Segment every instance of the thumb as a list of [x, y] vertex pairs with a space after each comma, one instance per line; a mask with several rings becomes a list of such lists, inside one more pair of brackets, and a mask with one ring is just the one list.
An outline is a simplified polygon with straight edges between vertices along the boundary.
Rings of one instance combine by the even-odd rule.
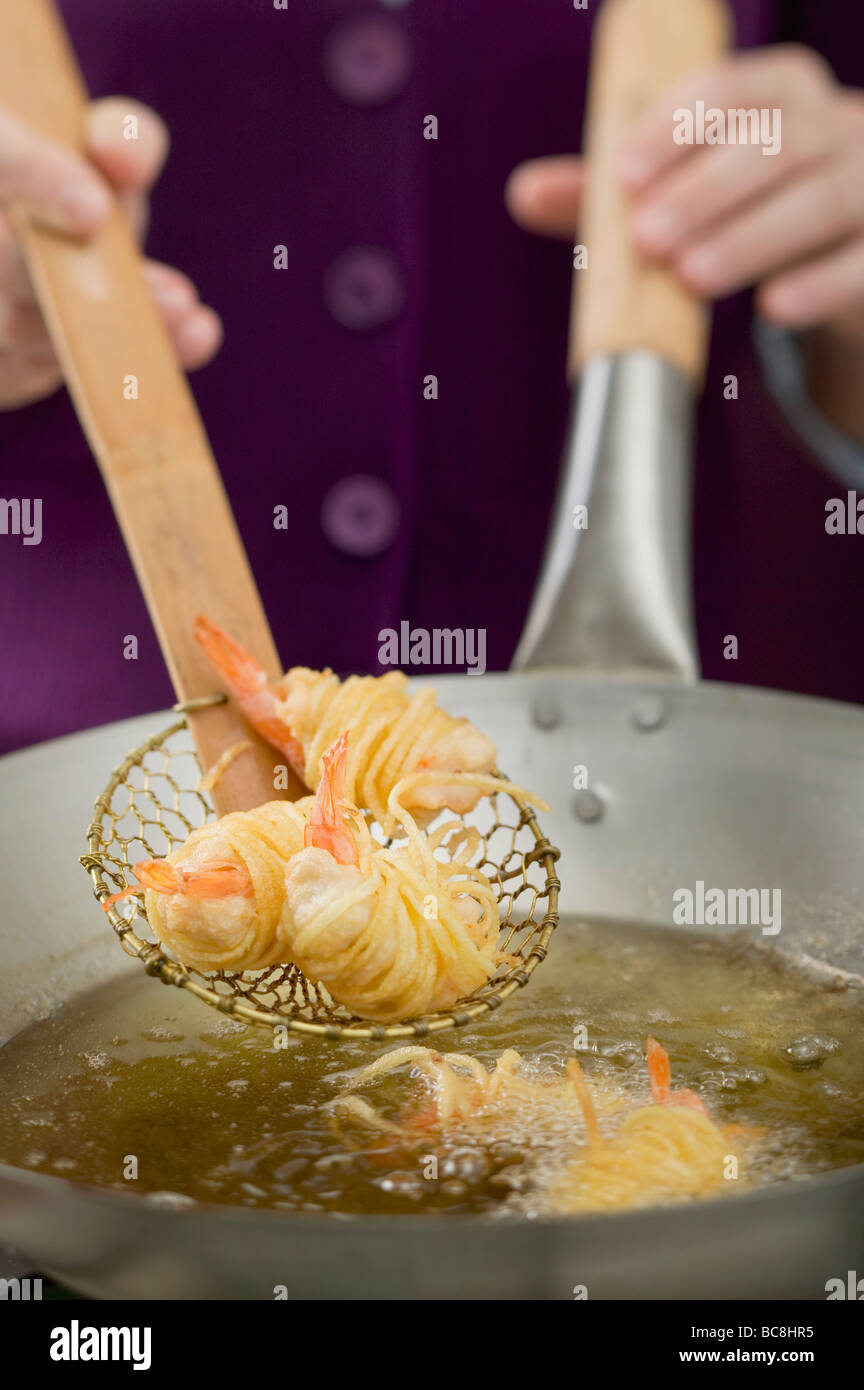
[[90, 235], [103, 223], [110, 211], [110, 193], [103, 180], [87, 161], [67, 149], [45, 140], [6, 112], [0, 110], [0, 204], [19, 205], [40, 221], [61, 231], [82, 236]]
[[167, 157], [170, 141], [168, 129], [164, 121], [151, 109], [129, 98], [111, 97], [91, 103], [87, 115], [87, 146], [92, 160], [118, 189], [145, 192], [157, 181]]
[[523, 162], [512, 171], [505, 188], [505, 200], [512, 218], [527, 231], [571, 241], [576, 231], [584, 183], [584, 161], [576, 156], [552, 156]]

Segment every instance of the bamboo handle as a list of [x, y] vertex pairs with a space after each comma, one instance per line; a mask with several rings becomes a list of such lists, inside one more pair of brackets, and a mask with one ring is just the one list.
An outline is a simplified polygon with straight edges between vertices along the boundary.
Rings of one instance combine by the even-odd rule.
[[[639, 258], [632, 247], [628, 227], [630, 208], [616, 173], [615, 162], [624, 132], [679, 79], [717, 59], [728, 46], [732, 24], [725, 0], [604, 0], [595, 22], [589, 92], [587, 143], [588, 173], [579, 240], [587, 248], [587, 268], [575, 272], [570, 364], [575, 375], [592, 356], [646, 348], [680, 368], [698, 389], [704, 373], [708, 319], [707, 310], [666, 271]], [[668, 138], [673, 139], [673, 114], [670, 103]]]
[[[276, 677], [281, 668], [261, 602], [202, 423], [162, 321], [145, 286], [139, 251], [119, 203], [105, 228], [85, 245], [36, 225], [20, 211], [12, 213], [36, 291], [76, 409], [102, 473], [180, 702], [212, 694], [218, 682], [193, 637], [194, 618], [201, 612], [225, 627]], [[87, 93], [52, 0], [18, 0], [0, 7], [0, 104], [42, 135], [83, 154]], [[230, 747], [248, 739], [253, 747], [231, 763], [212, 793], [218, 812], [248, 808], [284, 794], [274, 789], [275, 754], [250, 729], [233, 703], [189, 713], [189, 724], [205, 771]], [[303, 789], [292, 775], [287, 795], [298, 796]]]

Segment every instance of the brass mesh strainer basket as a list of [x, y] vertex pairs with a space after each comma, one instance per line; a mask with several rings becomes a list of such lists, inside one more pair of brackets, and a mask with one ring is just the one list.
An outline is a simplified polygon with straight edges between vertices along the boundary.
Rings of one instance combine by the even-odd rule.
[[[166, 954], [153, 936], [138, 896], [112, 905], [106, 913], [126, 953], [140, 960], [148, 973], [166, 983], [185, 989], [207, 1004], [242, 1021], [331, 1039], [360, 1038], [375, 1040], [426, 1036], [467, 1024], [491, 1012], [527, 982], [545, 955], [558, 918], [559, 881], [554, 870], [559, 851], [544, 837], [532, 811], [502, 792], [484, 799], [469, 819], [481, 834], [480, 847], [471, 862], [482, 869], [495, 887], [501, 919], [500, 950], [515, 958], [479, 989], [449, 1010], [398, 1023], [382, 1024], [361, 1020], [290, 964], [257, 971], [201, 973]], [[136, 885], [131, 868], [138, 860], [163, 857], [185, 842], [191, 832], [215, 814], [201, 783], [201, 770], [183, 717], [126, 756], [95, 803], [95, 816], [88, 830], [88, 853], [81, 858], [99, 900]]]

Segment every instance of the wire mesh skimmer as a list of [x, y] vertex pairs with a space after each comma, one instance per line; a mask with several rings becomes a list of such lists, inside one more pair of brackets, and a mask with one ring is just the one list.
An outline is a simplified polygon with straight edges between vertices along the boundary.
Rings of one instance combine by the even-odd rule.
[[[168, 955], [155, 939], [138, 895], [108, 907], [107, 916], [124, 950], [162, 982], [188, 990], [205, 1003], [244, 1022], [329, 1038], [364, 1038], [374, 1040], [426, 1036], [470, 1023], [497, 1009], [504, 1000], [526, 983], [545, 956], [558, 916], [557, 850], [544, 836], [532, 810], [502, 792], [483, 799], [469, 819], [480, 833], [480, 846], [472, 862], [486, 874], [495, 889], [501, 920], [499, 950], [512, 958], [487, 983], [448, 1010], [397, 1023], [372, 1023], [355, 1016], [290, 963], [256, 971], [203, 973]], [[94, 819], [88, 829], [88, 853], [81, 858], [100, 900], [135, 885], [131, 870], [141, 858], [162, 858], [185, 842], [191, 831], [215, 816], [183, 717], [133, 750], [115, 770], [95, 805]]]

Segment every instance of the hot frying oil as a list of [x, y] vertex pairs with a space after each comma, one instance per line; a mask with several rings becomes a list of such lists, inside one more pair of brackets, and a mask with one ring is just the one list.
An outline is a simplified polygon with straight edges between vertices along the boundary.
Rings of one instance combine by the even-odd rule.
[[[274, 1048], [270, 1032], [239, 1025], [177, 990], [160, 987], [141, 971], [114, 980], [25, 1031], [0, 1051], [0, 1161], [177, 1205], [189, 1200], [330, 1213], [541, 1213], [549, 1209], [544, 1189], [585, 1138], [571, 1112], [529, 1107], [443, 1134], [433, 1128], [410, 1151], [382, 1144], [381, 1135], [346, 1118], [332, 1103], [353, 1088], [352, 1073], [389, 1048], [287, 1037], [287, 1046]], [[745, 1177], [750, 1186], [864, 1162], [864, 992], [785, 966], [777, 953], [642, 927], [573, 921], [560, 927], [547, 964], [538, 970], [530, 986], [481, 1026], [437, 1038], [438, 1050], [473, 1054], [489, 1066], [506, 1047], [515, 1047], [537, 1077], [560, 1074], [576, 1050], [589, 1081], [621, 1091], [634, 1107], [649, 1102], [644, 1053], [646, 1034], [653, 1034], [670, 1053], [674, 1085], [695, 1088], [719, 1123], [758, 1126], [763, 1136]], [[424, 1081], [406, 1069], [357, 1094], [392, 1121], [422, 1106]]]

